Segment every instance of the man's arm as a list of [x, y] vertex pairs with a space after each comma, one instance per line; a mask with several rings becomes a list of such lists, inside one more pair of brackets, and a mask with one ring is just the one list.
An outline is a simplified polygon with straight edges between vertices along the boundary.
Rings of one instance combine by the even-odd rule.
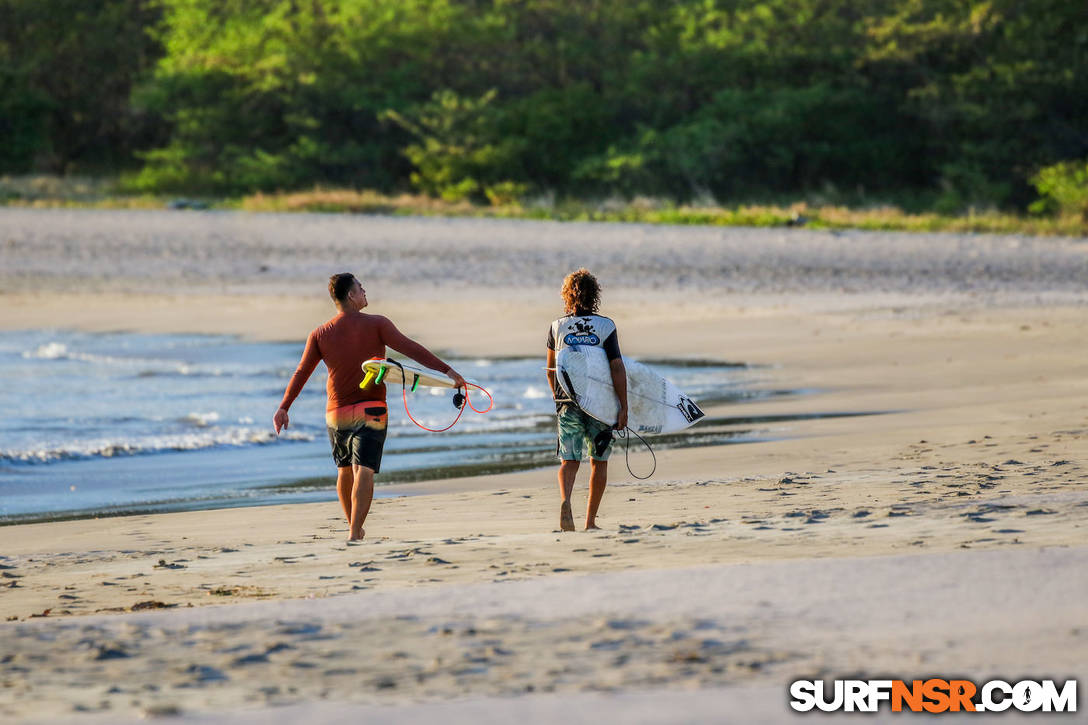
[[403, 334], [396, 327], [388, 318], [382, 318], [381, 329], [382, 342], [387, 346], [409, 357], [424, 366], [444, 373], [453, 380], [455, 387], [466, 387], [466, 383], [463, 377], [450, 366], [421, 345]]
[[554, 397], [554, 392], [556, 389], [556, 353], [554, 349], [548, 348], [547, 350], [546, 365], [546, 371], [549, 387], [549, 389]]
[[288, 428], [289, 424], [288, 409], [297, 397], [312, 374], [321, 359], [320, 351], [312, 332], [309, 337], [300, 362], [288, 384], [279, 408], [274, 415], [273, 425], [277, 436], [282, 429]]
[[626, 428], [628, 420], [627, 382], [625, 367], [621, 357], [617, 357], [609, 362], [611, 376], [615, 392], [619, 400], [620, 406], [616, 424], [612, 427], [616, 430], [622, 430]]
[[616, 424], [612, 427], [616, 430], [622, 430], [627, 427], [628, 417], [627, 382], [625, 366], [624, 366], [618, 340], [618, 332], [614, 330], [605, 340], [603, 346], [609, 361], [610, 371], [614, 389], [620, 405]]

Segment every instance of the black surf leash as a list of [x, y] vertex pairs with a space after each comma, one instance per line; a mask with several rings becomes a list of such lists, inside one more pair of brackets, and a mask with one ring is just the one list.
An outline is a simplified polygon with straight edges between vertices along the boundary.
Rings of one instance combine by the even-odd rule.
[[[630, 475], [638, 480], [645, 480], [651, 477], [656, 470], [656, 456], [648, 442], [632, 429], [626, 426], [622, 431], [617, 431], [615, 435], [625, 441], [625, 464]], [[651, 471], [645, 476], [637, 476], [632, 470], [629, 463], [630, 438], [628, 432], [639, 439], [650, 453], [653, 460]], [[608, 429], [598, 434], [594, 439], [594, 443], [598, 456], [601, 455], [612, 439], [612, 430]], [[545, 370], [555, 371], [562, 374], [567, 384], [567, 389], [572, 398], [576, 398], [573, 384], [565, 370], [545, 367]], [[576, 399], [571, 402], [581, 410]]]
[[[625, 427], [622, 431], [617, 431], [615, 435], [625, 441], [625, 464], [630, 475], [638, 480], [645, 480], [651, 477], [656, 470], [656, 457], [650, 444], [636, 432], [629, 427]], [[639, 476], [633, 472], [630, 466], [629, 458], [630, 448], [630, 435], [637, 437], [651, 454], [653, 462], [651, 470], [646, 476]], [[602, 439], [605, 433], [611, 434], [611, 430], [603, 432], [597, 437]], [[607, 441], [603, 445], [597, 444], [602, 449], [607, 445]]]

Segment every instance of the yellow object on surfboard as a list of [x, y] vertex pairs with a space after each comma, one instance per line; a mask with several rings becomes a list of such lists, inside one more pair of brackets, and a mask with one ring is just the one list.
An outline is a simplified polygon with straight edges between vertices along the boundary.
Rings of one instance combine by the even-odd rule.
[[362, 367], [366, 374], [359, 388], [365, 388], [371, 384], [391, 383], [396, 384], [404, 383], [407, 388], [414, 392], [420, 386], [428, 387], [449, 388], [454, 388], [453, 381], [443, 373], [416, 364], [380, 358], [374, 358], [363, 363]]

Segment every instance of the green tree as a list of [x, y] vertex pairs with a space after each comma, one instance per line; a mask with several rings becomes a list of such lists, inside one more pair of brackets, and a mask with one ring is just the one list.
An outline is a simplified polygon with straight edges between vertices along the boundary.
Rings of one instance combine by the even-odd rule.
[[0, 125], [0, 145], [7, 148], [0, 156], [4, 169], [21, 172], [34, 167], [54, 173], [112, 167], [130, 162], [134, 148], [157, 141], [155, 122], [132, 109], [128, 100], [133, 82], [154, 64], [161, 50], [149, 32], [159, 17], [153, 0], [105, 0], [93, 4], [76, 0], [0, 0]]
[[[0, 111], [0, 134], [12, 140], [1, 164], [27, 164], [31, 158], [85, 159], [93, 148], [125, 156], [135, 148], [150, 149], [133, 187], [234, 192], [329, 183], [390, 190], [409, 185], [440, 196], [507, 199], [522, 189], [551, 189], [561, 194], [650, 193], [681, 199], [706, 193], [728, 198], [802, 193], [831, 186], [886, 194], [939, 195], [948, 211], [979, 203], [1024, 206], [1034, 197], [1029, 181], [1036, 169], [1088, 155], [1088, 39], [1082, 6], [1057, 0], [717, 0], [160, 0], [113, 0], [91, 7], [69, 0], [40, 0], [66, 22], [34, 25], [46, 15], [29, 0], [0, 0], [18, 11], [37, 48], [60, 47], [64, 65], [117, 68], [116, 78], [143, 78], [127, 103], [122, 92], [94, 100], [85, 78], [67, 90], [61, 61], [22, 52], [22, 33], [0, 33]], [[146, 45], [163, 53], [150, 74], [145, 63], [108, 59], [100, 35], [85, 29], [92, 21]], [[114, 131], [101, 119], [128, 119]]]
[[223, 2], [216, 0], [164, 0], [165, 16], [163, 39], [168, 52], [153, 77], [135, 97], [141, 105], [162, 115], [170, 125], [171, 141], [167, 147], [148, 154], [146, 171], [135, 182], [136, 186], [166, 188], [212, 188], [222, 191], [295, 187], [320, 181], [388, 189], [409, 172], [398, 148], [408, 139], [402, 131], [382, 126], [377, 115], [387, 107], [402, 108], [426, 98], [438, 73], [455, 72], [457, 52], [450, 49], [470, 40], [457, 30], [465, 7], [440, 0], [379, 0]]
[[1040, 212], [1057, 212], [1061, 214], [1078, 216], [1082, 219], [1088, 221], [1088, 160], [1064, 162], [1043, 168], [1030, 179], [1042, 199], [1032, 205], [1033, 211]]
[[437, 91], [429, 102], [418, 106], [406, 115], [390, 109], [383, 116], [412, 134], [417, 140], [405, 148], [404, 152], [416, 169], [410, 177], [414, 185], [425, 192], [450, 201], [459, 201], [472, 198], [496, 201], [518, 196], [522, 188], [503, 174], [512, 170], [510, 161], [516, 157], [520, 141], [516, 138], [499, 136], [494, 130], [495, 118], [490, 106], [497, 93], [494, 89], [475, 99], [461, 97], [451, 91]]
[[867, 20], [872, 43], [863, 62], [867, 73], [885, 82], [894, 82], [903, 88], [906, 101], [901, 111], [917, 118], [923, 128], [937, 177], [930, 182], [944, 187], [951, 206], [973, 203], [1011, 203], [1022, 206], [1032, 197], [1027, 181], [1036, 167], [1064, 159], [1084, 157], [1088, 151], [1088, 29], [1084, 4], [1048, 0], [1026, 3], [1015, 0], [958, 2], [954, 0], [900, 0], [892, 13]]

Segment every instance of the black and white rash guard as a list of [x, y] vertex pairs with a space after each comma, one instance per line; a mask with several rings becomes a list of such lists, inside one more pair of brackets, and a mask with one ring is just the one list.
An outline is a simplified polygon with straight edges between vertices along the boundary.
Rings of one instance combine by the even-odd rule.
[[[604, 350], [609, 361], [621, 357], [616, 326], [610, 318], [592, 314], [566, 316], [553, 321], [548, 331], [547, 348], [557, 352], [566, 347], [580, 345], [599, 347]], [[553, 391], [553, 397], [557, 403], [571, 402], [557, 382]]]

